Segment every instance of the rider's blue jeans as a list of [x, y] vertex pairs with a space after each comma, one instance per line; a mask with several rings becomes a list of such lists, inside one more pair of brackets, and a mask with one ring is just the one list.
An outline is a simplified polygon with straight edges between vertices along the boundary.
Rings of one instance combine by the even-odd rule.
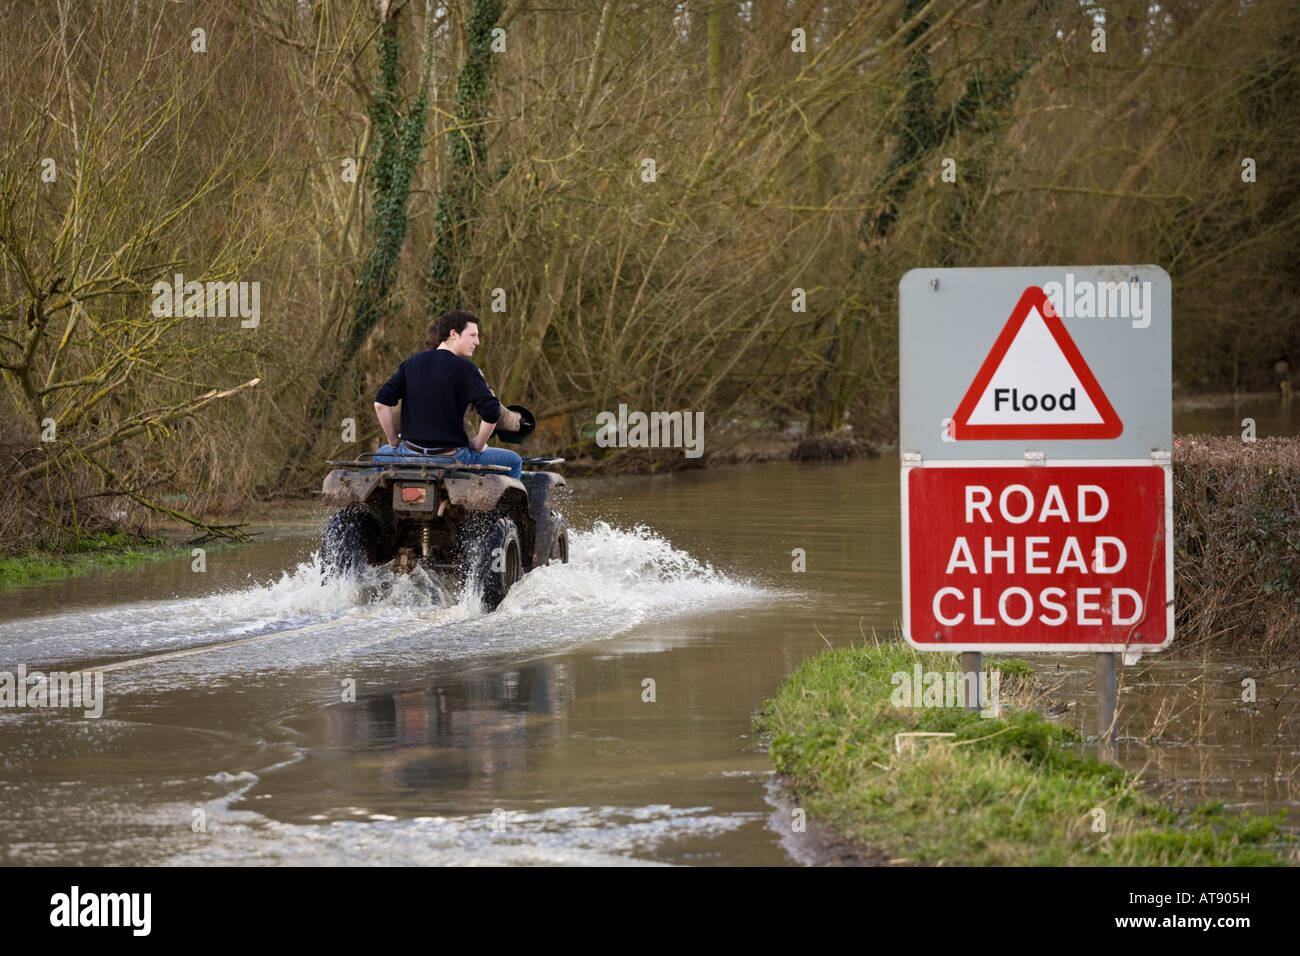
[[436, 456], [422, 456], [403, 447], [395, 448], [385, 444], [375, 452], [375, 461], [382, 464], [399, 462], [402, 458], [426, 458], [433, 461], [454, 462], [466, 465], [480, 464], [510, 467], [509, 477], [520, 480], [522, 469], [522, 458], [516, 453], [503, 448], [489, 447], [478, 453], [467, 446], [461, 446], [452, 455]]

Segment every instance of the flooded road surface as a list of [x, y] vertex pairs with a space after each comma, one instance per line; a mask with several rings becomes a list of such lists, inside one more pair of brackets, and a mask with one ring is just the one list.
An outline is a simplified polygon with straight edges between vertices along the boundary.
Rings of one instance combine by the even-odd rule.
[[[541, 568], [522, 579], [497, 612], [485, 616], [472, 597], [446, 603], [431, 582], [376, 573], [358, 585], [322, 584], [314, 553], [325, 514], [301, 512], [252, 546], [209, 550], [204, 574], [193, 572], [189, 559], [0, 593], [0, 670], [101, 669], [107, 702], [98, 720], [67, 710], [0, 710], [0, 859], [7, 863], [584, 864], [787, 864], [797, 862], [772, 824], [771, 766], [750, 729], [751, 715], [799, 662], [821, 650], [892, 632], [900, 616], [898, 466], [895, 456], [843, 464], [768, 464], [624, 479], [576, 479], [565, 513], [572, 532], [570, 565]], [[1269, 672], [1255, 708], [1241, 707], [1239, 672], [1252, 662], [1180, 659], [1175, 653], [1124, 670], [1122, 760], [1183, 800], [1217, 799], [1259, 811], [1296, 808], [1298, 692], [1273, 704], [1295, 673]], [[1061, 719], [1091, 730], [1090, 656], [1030, 659], [1074, 703]], [[791, 571], [795, 548], [806, 552], [806, 573]]]

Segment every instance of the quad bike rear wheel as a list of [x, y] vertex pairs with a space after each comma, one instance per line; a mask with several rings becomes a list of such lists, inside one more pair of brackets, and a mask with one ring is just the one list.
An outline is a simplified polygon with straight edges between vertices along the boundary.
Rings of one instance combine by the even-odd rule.
[[367, 508], [354, 506], [338, 511], [330, 518], [323, 536], [321, 552], [324, 580], [329, 581], [336, 577], [356, 577], [365, 566], [382, 564], [392, 556], [385, 554], [383, 528]]
[[567, 533], [567, 527], [563, 519], [556, 514], [555, 518], [553, 540], [548, 560], [556, 560], [566, 565], [569, 561], [569, 543]]
[[490, 612], [498, 607], [515, 582], [519, 580], [523, 572], [519, 537], [516, 525], [512, 519], [503, 516], [497, 518], [479, 539], [472, 551], [470, 578], [475, 584], [485, 610]]

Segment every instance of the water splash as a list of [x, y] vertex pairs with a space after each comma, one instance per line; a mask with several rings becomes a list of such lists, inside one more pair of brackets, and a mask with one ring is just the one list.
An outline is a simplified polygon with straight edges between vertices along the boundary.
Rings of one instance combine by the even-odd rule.
[[[366, 569], [358, 577], [325, 579], [319, 553], [285, 571], [274, 580], [187, 599], [135, 603], [0, 624], [0, 661], [31, 663], [121, 658], [231, 642], [310, 627], [311, 633], [275, 641], [276, 650], [248, 654], [247, 665], [257, 667], [262, 657], [280, 667], [377, 642], [438, 633], [440, 650], [472, 647], [490, 632], [492, 641], [529, 649], [613, 636], [652, 616], [676, 615], [753, 601], [764, 593], [750, 582], [733, 578], [679, 549], [650, 528], [619, 529], [599, 520], [587, 531], [570, 530], [570, 564], [553, 563], [530, 572], [517, 583], [495, 613], [486, 615], [476, 594], [453, 581], [421, 571], [395, 576], [387, 566]], [[301, 647], [302, 654], [288, 652], [286, 643]]]

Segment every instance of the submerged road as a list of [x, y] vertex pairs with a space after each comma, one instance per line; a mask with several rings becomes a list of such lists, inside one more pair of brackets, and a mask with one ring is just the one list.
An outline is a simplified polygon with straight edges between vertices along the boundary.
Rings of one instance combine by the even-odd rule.
[[[858, 625], [861, 608], [823, 601], [798, 585], [785, 543], [755, 549], [753, 532], [775, 526], [764, 513], [781, 493], [771, 467], [709, 477], [591, 482], [567, 510], [575, 527], [570, 565], [545, 567], [526, 576], [496, 613], [484, 614], [472, 596], [452, 603], [424, 581], [376, 572], [358, 584], [321, 583], [312, 526], [251, 547], [211, 552], [207, 576], [190, 573], [188, 563], [132, 570], [111, 595], [68, 582], [67, 602], [55, 613], [49, 587], [0, 624], [3, 661], [36, 669], [103, 673], [106, 705], [98, 720], [58, 709], [1, 713], [3, 849], [9, 862], [149, 863], [276, 862], [791, 862], [769, 820], [767, 758], [749, 732], [750, 715], [784, 672], [825, 643], [807, 623]], [[796, 512], [778, 520], [824, 542], [824, 570], [855, 577], [854, 532], [844, 525], [812, 531]], [[851, 507], [852, 482], [840, 481], [837, 502], [822, 500], [812, 508]], [[877, 504], [882, 527], [890, 508], [884, 495]], [[888, 618], [893, 597], [874, 599]]]

